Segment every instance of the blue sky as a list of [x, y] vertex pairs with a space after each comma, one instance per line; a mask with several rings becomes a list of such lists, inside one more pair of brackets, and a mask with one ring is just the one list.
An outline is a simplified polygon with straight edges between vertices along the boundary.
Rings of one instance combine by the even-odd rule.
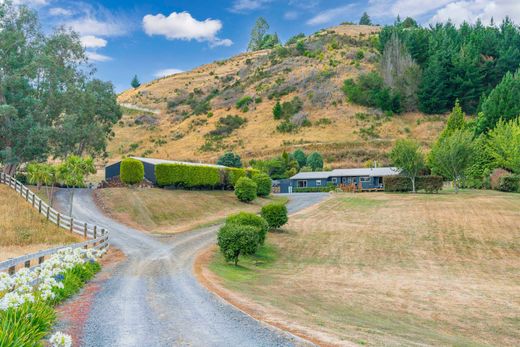
[[300, 32], [308, 34], [344, 21], [357, 22], [363, 12], [367, 11], [375, 23], [384, 24], [391, 23], [399, 13], [400, 17], [412, 16], [424, 25], [439, 21], [451, 20], [457, 24], [465, 20], [472, 22], [479, 18], [485, 23], [493, 17], [496, 22], [508, 15], [516, 22], [520, 24], [520, 0], [382, 0], [357, 1], [337, 0], [249, 0], [177, 1], [173, 0], [143, 1], [128, 0], [124, 1], [15, 0], [15, 3], [24, 3], [36, 9], [46, 30], [61, 25], [71, 27], [80, 34], [92, 63], [97, 67], [97, 78], [112, 81], [118, 92], [128, 88], [134, 73], [144, 82], [166, 73], [189, 70], [199, 65], [226, 58], [246, 50], [250, 31], [256, 19], [261, 15], [268, 20], [272, 32], [276, 32], [283, 41]]

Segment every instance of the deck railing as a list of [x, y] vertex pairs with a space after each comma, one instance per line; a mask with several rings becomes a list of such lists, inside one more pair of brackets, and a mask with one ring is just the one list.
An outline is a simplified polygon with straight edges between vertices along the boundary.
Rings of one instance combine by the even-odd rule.
[[30, 268], [31, 266], [40, 264], [45, 261], [45, 258], [55, 254], [58, 250], [69, 247], [74, 248], [92, 248], [101, 250], [109, 247], [109, 233], [107, 229], [78, 220], [70, 216], [61, 213], [50, 206], [33, 192], [19, 181], [4, 173], [0, 173], [0, 184], [4, 184], [16, 191], [24, 199], [50, 222], [70, 232], [83, 236], [86, 241], [53, 248], [45, 250], [0, 262], [0, 271], [7, 271], [11, 274], [15, 272], [17, 267], [23, 267]]

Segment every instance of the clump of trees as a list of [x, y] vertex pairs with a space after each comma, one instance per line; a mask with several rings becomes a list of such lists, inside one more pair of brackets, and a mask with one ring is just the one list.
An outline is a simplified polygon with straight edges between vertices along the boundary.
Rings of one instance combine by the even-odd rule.
[[36, 12], [25, 6], [18, 6], [9, 1], [0, 4], [0, 82], [0, 161], [3, 165], [5, 173], [14, 175], [19, 166], [25, 163], [43, 161], [50, 157], [65, 158], [71, 155], [81, 156], [88, 155], [94, 156], [104, 154], [106, 149], [107, 141], [112, 135], [112, 127], [122, 116], [112, 84], [92, 78], [93, 69], [89, 64], [85, 51], [76, 33], [60, 27], [50, 34], [46, 34], [41, 28]]
[[282, 155], [272, 158], [264, 160], [250, 160], [250, 166], [268, 175], [273, 179], [283, 179], [291, 177], [301, 171], [318, 171], [323, 170], [324, 163], [323, 156], [318, 152], [314, 152], [307, 156], [300, 148], [291, 153], [283, 152]]
[[273, 48], [280, 43], [277, 33], [270, 34], [268, 33], [269, 25], [263, 17], [259, 17], [256, 21], [251, 32], [250, 39], [248, 46], [248, 51], [257, 51], [259, 50]]

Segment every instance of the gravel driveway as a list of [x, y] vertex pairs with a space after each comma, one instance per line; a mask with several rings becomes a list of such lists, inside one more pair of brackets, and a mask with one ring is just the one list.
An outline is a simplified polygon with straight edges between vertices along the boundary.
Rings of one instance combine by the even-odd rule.
[[[266, 325], [241, 312], [208, 291], [198, 283], [192, 272], [195, 256], [199, 251], [216, 242], [216, 226], [170, 236], [152, 236], [121, 224], [106, 216], [95, 206], [90, 189], [76, 191], [73, 212], [74, 217], [106, 227], [111, 231], [111, 243], [127, 254], [127, 259], [115, 268], [96, 296], [92, 304], [81, 341], [83, 346], [148, 346], [152, 347], [167, 346], [300, 346], [309, 344], [299, 338]], [[322, 201], [328, 194], [291, 194], [288, 210], [292, 213]], [[62, 191], [57, 194], [58, 205], [64, 206], [67, 196], [66, 192]]]

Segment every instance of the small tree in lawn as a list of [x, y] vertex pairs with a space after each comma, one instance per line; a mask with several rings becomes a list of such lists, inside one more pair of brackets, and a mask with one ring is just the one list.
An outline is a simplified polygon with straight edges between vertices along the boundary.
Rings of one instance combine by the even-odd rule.
[[276, 203], [272, 203], [262, 207], [261, 211], [261, 215], [268, 223], [271, 230], [278, 229], [282, 226], [287, 223], [288, 219], [288, 214], [287, 207], [283, 204]]
[[134, 75], [134, 76], [131, 82], [131, 86], [135, 89], [139, 87], [141, 84], [137, 76], [138, 75]]
[[250, 202], [254, 200], [257, 196], [257, 184], [251, 179], [247, 177], [240, 177], [235, 185], [235, 194], [240, 201], [245, 202]]
[[259, 245], [259, 236], [258, 229], [252, 226], [243, 225], [233, 224], [226, 224], [222, 227], [220, 229], [217, 236], [217, 243], [226, 261], [233, 261], [236, 267], [237, 266], [240, 255], [253, 255], [257, 252]]
[[58, 173], [59, 181], [70, 189], [70, 195], [69, 216], [72, 216], [72, 211], [74, 195], [76, 187], [85, 185], [85, 179], [87, 175], [95, 173], [96, 171], [92, 157], [83, 158], [72, 155], [67, 158], [58, 168]]
[[398, 140], [395, 145], [390, 154], [390, 158], [395, 166], [400, 169], [400, 173], [410, 179], [412, 184], [412, 191], [416, 193], [415, 182], [416, 178], [419, 174], [420, 170], [424, 167], [424, 157], [417, 142], [410, 140], [402, 139], [404, 140]]
[[257, 195], [261, 197], [268, 197], [271, 192], [272, 185], [272, 181], [270, 177], [266, 174], [265, 173], [262, 173], [258, 174], [253, 177], [253, 181], [257, 184]]
[[441, 139], [433, 146], [429, 156], [429, 163], [433, 172], [454, 181], [455, 192], [458, 193], [459, 183], [463, 178], [465, 170], [471, 165], [473, 161], [474, 151], [473, 134], [466, 130], [459, 129], [452, 132], [452, 134]]

